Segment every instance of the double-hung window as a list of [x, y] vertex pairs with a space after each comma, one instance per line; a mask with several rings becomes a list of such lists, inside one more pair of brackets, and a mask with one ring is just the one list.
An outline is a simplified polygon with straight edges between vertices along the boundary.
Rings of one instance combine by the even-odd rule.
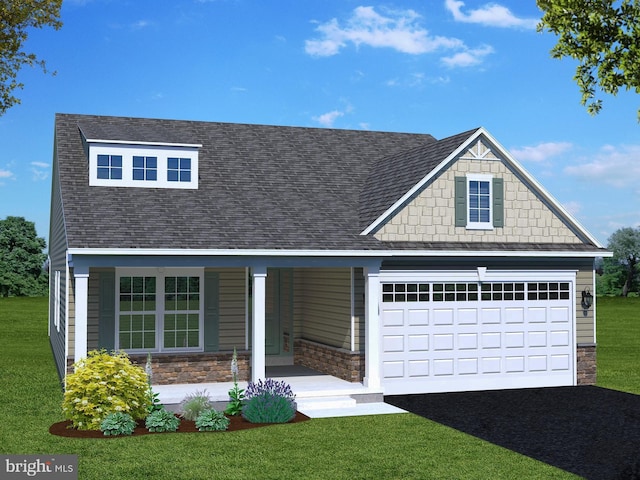
[[204, 342], [203, 327], [203, 269], [167, 269], [118, 269], [116, 286], [117, 290], [117, 315], [116, 328], [117, 348], [134, 353], [173, 351], [202, 351]]
[[492, 228], [492, 207], [491, 209], [492, 189], [491, 187], [492, 181], [491, 177], [472, 176], [467, 178], [468, 193], [467, 224], [467, 228]]
[[503, 179], [484, 174], [469, 174], [465, 177], [455, 177], [455, 226], [470, 229], [490, 230], [496, 227], [504, 227], [504, 194]]

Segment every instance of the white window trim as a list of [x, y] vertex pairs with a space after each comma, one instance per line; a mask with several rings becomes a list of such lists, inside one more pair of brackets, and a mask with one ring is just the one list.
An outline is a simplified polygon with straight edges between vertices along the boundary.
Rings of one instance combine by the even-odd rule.
[[[469, 230], [494, 230], [493, 221], [493, 175], [487, 174], [467, 174], [466, 179], [467, 184], [466, 193], [467, 196], [466, 201], [466, 209], [467, 223], [466, 228]], [[489, 222], [472, 222], [470, 219], [470, 213], [471, 209], [470, 202], [470, 181], [480, 181], [489, 183], [489, 198], [490, 202], [489, 207]]]
[[[108, 186], [147, 188], [198, 189], [198, 163], [199, 153], [197, 147], [147, 146], [112, 144], [89, 144], [89, 186]], [[122, 155], [122, 179], [98, 179], [97, 172], [97, 161], [98, 155]], [[157, 180], [133, 180], [133, 156], [152, 157], [157, 157]], [[169, 157], [186, 158], [191, 159], [191, 178], [190, 182], [168, 181], [168, 161]]]
[[60, 296], [61, 292], [61, 271], [56, 270], [54, 274], [54, 324], [56, 328], [57, 332], [60, 332], [60, 314], [61, 300]]
[[[116, 283], [115, 287], [116, 293], [115, 344], [115, 349], [120, 351], [119, 338], [120, 298], [119, 286], [121, 277], [133, 276], [156, 277], [156, 308], [154, 312], [156, 319], [155, 341], [156, 349], [122, 349], [131, 354], [150, 353], [191, 353], [204, 351], [204, 268], [116, 268]], [[198, 314], [199, 318], [199, 346], [190, 348], [164, 348], [164, 318], [166, 311], [164, 307], [164, 278], [174, 276], [188, 276], [200, 278], [200, 298]]]

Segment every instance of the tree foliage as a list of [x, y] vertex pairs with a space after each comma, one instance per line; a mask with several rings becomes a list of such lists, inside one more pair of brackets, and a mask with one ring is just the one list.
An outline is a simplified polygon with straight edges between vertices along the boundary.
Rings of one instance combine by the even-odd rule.
[[[613, 252], [613, 265], [610, 265], [609, 272], [613, 280], [618, 276], [618, 283], [621, 287], [621, 295], [626, 296], [637, 288], [637, 280], [639, 275], [640, 255], [640, 228], [625, 227], [617, 230], [610, 236], [607, 248]], [[622, 267], [621, 271], [615, 268], [615, 263]], [[605, 263], [605, 274], [607, 268]]]
[[48, 276], [42, 269], [46, 259], [46, 254], [42, 251], [47, 247], [44, 239], [37, 236], [35, 224], [26, 220], [22, 217], [10, 216], [0, 222], [0, 296], [38, 296], [47, 294]]
[[4, 114], [8, 109], [21, 101], [13, 93], [15, 89], [21, 89], [25, 86], [17, 80], [18, 71], [25, 65], [31, 66], [39, 65], [46, 74], [47, 71], [44, 60], [40, 60], [35, 54], [25, 52], [23, 48], [28, 36], [28, 29], [33, 28], [42, 28], [49, 25], [57, 30], [63, 25], [59, 18], [62, 0], [1, 0], [0, 5], [0, 116]]
[[[602, 100], [596, 97], [596, 86], [605, 93], [615, 95], [622, 88], [640, 93], [640, 0], [537, 0], [537, 5], [544, 13], [537, 31], [547, 30], [559, 36], [558, 41], [551, 51], [552, 57], [560, 59], [566, 56], [579, 61], [574, 78], [582, 93], [581, 104], [586, 106], [589, 113], [593, 115], [599, 113], [602, 107]], [[640, 109], [637, 116], [640, 122]]]

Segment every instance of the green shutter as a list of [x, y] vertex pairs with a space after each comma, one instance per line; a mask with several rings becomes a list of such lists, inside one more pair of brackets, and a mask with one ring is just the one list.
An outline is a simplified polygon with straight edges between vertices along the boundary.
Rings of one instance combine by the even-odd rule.
[[109, 350], [115, 349], [115, 309], [116, 305], [115, 296], [115, 272], [100, 272], [99, 277], [99, 321], [98, 344], [99, 348], [103, 348]]
[[219, 347], [219, 272], [205, 272], [204, 277], [204, 351], [209, 352], [218, 351]]
[[466, 177], [455, 177], [455, 227], [466, 227], [467, 223], [467, 182]]
[[493, 178], [493, 227], [504, 227], [504, 187], [502, 178]]

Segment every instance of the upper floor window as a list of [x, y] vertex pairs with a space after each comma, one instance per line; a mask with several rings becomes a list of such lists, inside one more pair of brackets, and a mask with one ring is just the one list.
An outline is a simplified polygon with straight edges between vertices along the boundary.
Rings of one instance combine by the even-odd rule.
[[185, 189], [197, 189], [199, 177], [199, 144], [172, 145], [134, 145], [114, 142], [88, 141], [89, 185], [94, 186]]
[[138, 180], [157, 181], [157, 157], [137, 156], [133, 156], [133, 180]]
[[107, 179], [122, 180], [122, 167], [123, 169], [122, 155], [109, 155], [103, 154], [97, 156], [97, 179]]
[[488, 180], [468, 179], [468, 224], [483, 224], [491, 226], [491, 182]]
[[482, 229], [487, 230], [504, 226], [504, 187], [502, 178], [496, 178], [491, 175], [483, 174], [469, 174], [465, 177], [455, 177], [455, 226], [470, 229]]
[[183, 158], [169, 157], [167, 167], [167, 180], [170, 182], [191, 182], [191, 158]]

